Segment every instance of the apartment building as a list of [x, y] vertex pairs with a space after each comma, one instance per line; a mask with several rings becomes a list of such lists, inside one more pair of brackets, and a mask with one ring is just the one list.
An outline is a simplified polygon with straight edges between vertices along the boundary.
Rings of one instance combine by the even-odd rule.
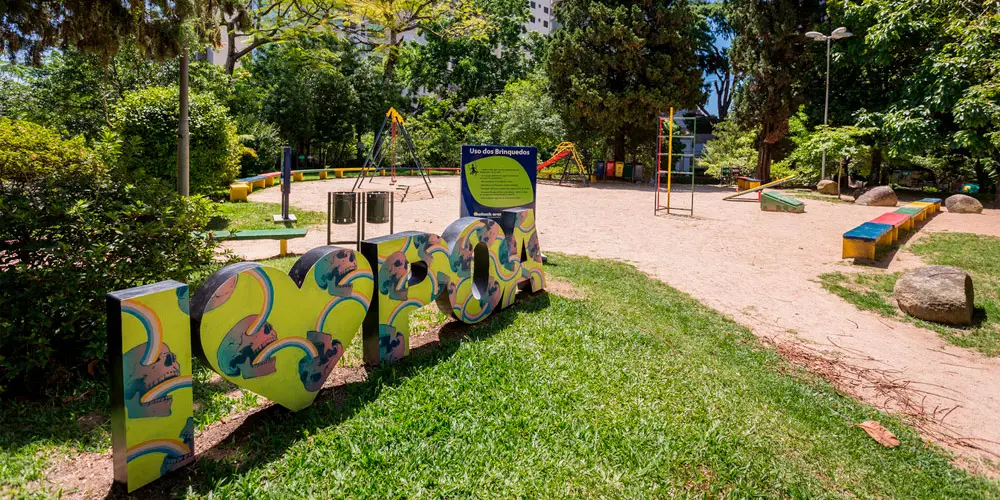
[[545, 35], [551, 34], [556, 27], [555, 18], [553, 12], [553, 0], [529, 0], [530, 17], [525, 24], [525, 30], [538, 33]]

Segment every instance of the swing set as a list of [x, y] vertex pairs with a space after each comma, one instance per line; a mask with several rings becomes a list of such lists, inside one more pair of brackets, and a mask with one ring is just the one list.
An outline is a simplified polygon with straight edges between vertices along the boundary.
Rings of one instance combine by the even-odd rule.
[[580, 155], [572, 142], [562, 142], [557, 147], [553, 156], [548, 160], [538, 165], [536, 170], [539, 172], [546, 168], [557, 164], [562, 161], [563, 170], [558, 184], [562, 186], [564, 182], [581, 181], [584, 185], [588, 185], [590, 175], [580, 159]]
[[[373, 143], [373, 146], [352, 188], [352, 192], [358, 190], [362, 185], [366, 176], [370, 184], [376, 176], [389, 174], [390, 179], [389, 184], [404, 192], [401, 203], [409, 192], [410, 185], [397, 184], [397, 170], [417, 171], [424, 182], [430, 197], [435, 198], [430, 185], [429, 175], [417, 155], [412, 140], [405, 127], [405, 122], [403, 118], [394, 108], [390, 108], [387, 113]], [[400, 157], [408, 152], [415, 166], [407, 168], [401, 168]], [[401, 142], [405, 147], [405, 151], [401, 151]]]

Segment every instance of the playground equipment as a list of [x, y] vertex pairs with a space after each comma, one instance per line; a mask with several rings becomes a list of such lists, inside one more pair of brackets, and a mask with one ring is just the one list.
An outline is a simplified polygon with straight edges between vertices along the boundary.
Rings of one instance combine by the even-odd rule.
[[[563, 161], [563, 172], [558, 185], [561, 185], [566, 181], [577, 180], [581, 181], [585, 185], [589, 184], [590, 180], [590, 175], [580, 159], [579, 153], [572, 142], [562, 142], [557, 147], [553, 156], [548, 160], [538, 165], [536, 170], [539, 172], [548, 167]], [[576, 173], [569, 173], [574, 165], [576, 168]]]
[[[674, 117], [674, 107], [669, 109], [669, 117], [659, 117], [657, 128], [657, 157], [656, 184], [654, 208], [654, 215], [664, 210], [668, 215], [673, 211], [685, 212], [693, 217], [695, 186], [695, 166], [694, 161], [695, 155], [697, 122], [696, 117]], [[688, 207], [671, 206], [671, 197], [673, 190], [673, 175], [689, 176], [691, 201]], [[690, 153], [674, 153], [674, 139], [681, 141], [685, 152], [690, 145]], [[688, 170], [678, 170], [674, 168], [679, 159], [682, 165], [688, 159]], [[678, 125], [675, 121], [680, 121], [682, 135], [674, 135], [674, 128]], [[661, 180], [664, 173], [667, 179], [666, 186], [662, 186]], [[661, 203], [662, 193], [666, 193], [665, 204]], [[663, 152], [664, 139], [666, 139], [667, 151]], [[668, 124], [668, 130], [664, 136], [664, 124]], [[666, 169], [664, 169], [663, 158], [666, 157]], [[691, 121], [691, 126], [687, 127], [687, 121]]]
[[731, 200], [748, 194], [757, 193], [765, 189], [777, 186], [789, 182], [797, 176], [793, 175], [760, 186], [760, 181], [756, 179], [740, 178], [740, 181], [744, 181], [742, 185], [745, 189], [739, 190], [733, 194], [724, 197], [723, 200]]
[[[396, 186], [398, 180], [396, 174], [399, 163], [400, 151], [399, 139], [401, 136], [407, 150], [415, 165], [410, 171], [415, 170], [419, 173], [431, 197], [434, 198], [427, 172], [418, 158], [414, 145], [405, 127], [405, 123], [402, 117], [394, 108], [390, 108], [376, 136], [371, 150], [351, 190], [356, 191], [360, 188], [366, 177], [371, 181], [382, 172], [388, 171], [390, 176], [390, 185]], [[405, 190], [404, 197], [409, 191], [410, 186], [401, 185], [396, 188]], [[388, 166], [383, 166], [384, 162], [388, 162]]]
[[762, 211], [782, 212], [793, 213], [805, 213], [805, 206], [803, 202], [794, 198], [785, 195], [774, 191], [763, 193], [760, 200], [760, 207]]
[[842, 253], [842, 258], [849, 258], [875, 260], [877, 247], [890, 245], [898, 241], [900, 230], [915, 230], [917, 223], [922, 222], [939, 211], [942, 200], [937, 198], [925, 198], [916, 202], [911, 203], [896, 210], [882, 215], [843, 234]]

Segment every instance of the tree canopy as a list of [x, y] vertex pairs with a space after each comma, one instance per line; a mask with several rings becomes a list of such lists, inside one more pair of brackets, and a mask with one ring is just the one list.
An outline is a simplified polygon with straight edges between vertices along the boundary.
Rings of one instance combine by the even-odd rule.
[[649, 143], [656, 132], [656, 117], [670, 108], [693, 109], [704, 100], [701, 71], [696, 51], [699, 34], [695, 14], [687, 1], [662, 2], [653, 0], [631, 1], [605, 0], [601, 1], [567, 0], [560, 3], [555, 13], [562, 27], [553, 34], [547, 67], [555, 99], [560, 106], [565, 119], [586, 130], [599, 132], [613, 145], [614, 158], [625, 159], [626, 137], [635, 143]]

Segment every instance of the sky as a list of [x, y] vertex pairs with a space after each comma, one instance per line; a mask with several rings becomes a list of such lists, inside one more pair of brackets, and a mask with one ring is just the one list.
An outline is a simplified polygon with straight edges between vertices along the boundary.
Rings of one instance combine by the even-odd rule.
[[[718, 79], [714, 74], [705, 74], [704, 82], [710, 86], [709, 89], [708, 94], [709, 98], [706, 107], [709, 112], [714, 116], [717, 116], [718, 112], [718, 103], [714, 89], [711, 85]], [[731, 45], [731, 40], [726, 38], [715, 38], [715, 46], [721, 48], [729, 48]]]

